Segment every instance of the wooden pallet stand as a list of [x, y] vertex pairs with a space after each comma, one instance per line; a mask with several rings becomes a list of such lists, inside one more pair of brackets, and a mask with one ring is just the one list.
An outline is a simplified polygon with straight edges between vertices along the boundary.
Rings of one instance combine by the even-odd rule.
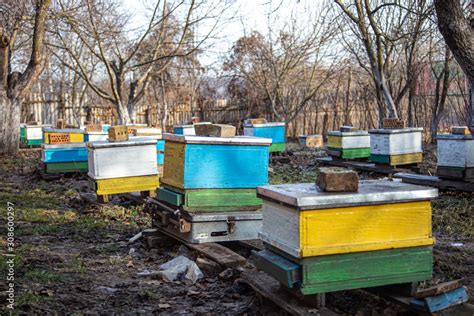
[[343, 167], [350, 168], [356, 170], [369, 172], [373, 172], [382, 174], [391, 175], [402, 172], [404, 173], [413, 172], [419, 172], [418, 164], [404, 165], [403, 167], [372, 163], [373, 162], [357, 161], [339, 159], [336, 157], [320, 157], [315, 160], [324, 165]]

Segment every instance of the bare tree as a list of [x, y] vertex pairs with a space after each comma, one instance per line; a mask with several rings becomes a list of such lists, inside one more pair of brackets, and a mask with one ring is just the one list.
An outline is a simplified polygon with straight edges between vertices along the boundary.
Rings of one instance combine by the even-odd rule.
[[49, 0], [36, 0], [34, 8], [34, 25], [31, 46], [31, 54], [27, 65], [23, 72], [12, 71], [12, 54], [16, 39], [21, 29], [25, 27], [24, 22], [24, 18], [27, 13], [27, 4], [16, 1], [10, 1], [2, 3], [0, 26], [0, 152], [5, 153], [13, 153], [18, 150], [19, 140], [19, 130], [21, 106], [22, 100], [30, 89], [34, 81], [41, 73], [44, 67], [46, 59], [43, 52], [47, 14], [51, 1]]
[[473, 10], [474, 6], [474, 2], [470, 1], [471, 5], [470, 15], [470, 20], [465, 16], [461, 0], [434, 0], [436, 10], [438, 25], [439, 29], [452, 53], [468, 78], [470, 85], [470, 130], [474, 134], [474, 47], [474, 15]]
[[[69, 67], [78, 72], [92, 90], [99, 96], [115, 105], [121, 123], [136, 122], [136, 106], [141, 101], [150, 82], [151, 74], [158, 75], [169, 67], [175, 58], [191, 55], [205, 41], [209, 38], [219, 22], [219, 18], [226, 8], [227, 2], [208, 5], [203, 0], [179, 1], [170, 1], [162, 0], [156, 1], [152, 8], [148, 24], [142, 31], [138, 38], [130, 43], [126, 26], [127, 17], [119, 13], [118, 4], [112, 1], [87, 0], [81, 1], [72, 0], [68, 2], [59, 0], [60, 11], [57, 13], [64, 19], [56, 25], [55, 33], [57, 40], [56, 48], [65, 50], [72, 59], [74, 63], [68, 63]], [[74, 41], [67, 41], [64, 35], [68, 32], [72, 32], [76, 37], [99, 63], [98, 69], [104, 72], [94, 76], [87, 64], [81, 61], [79, 53], [73, 45]], [[194, 41], [191, 27], [207, 19], [213, 22], [209, 32], [197, 42]]]

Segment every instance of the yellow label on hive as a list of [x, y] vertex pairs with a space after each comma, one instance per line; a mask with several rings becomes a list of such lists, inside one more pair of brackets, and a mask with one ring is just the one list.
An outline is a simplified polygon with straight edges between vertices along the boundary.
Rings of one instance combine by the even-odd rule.
[[422, 162], [422, 153], [412, 153], [408, 154], [392, 155], [390, 157], [390, 165], [394, 165], [409, 164]]
[[[84, 134], [80, 133], [67, 133], [69, 136], [69, 142], [72, 143], [84, 142]], [[50, 135], [60, 134], [64, 134], [62, 133], [53, 133], [45, 132], [44, 135], [44, 143], [49, 144], [50, 144]]]
[[427, 201], [417, 202], [337, 208], [318, 210], [300, 211], [300, 243], [301, 255], [304, 257], [378, 250], [432, 245], [434, 241], [431, 228], [431, 203]]
[[95, 180], [98, 195], [116, 194], [123, 193], [137, 192], [144, 191], [156, 190], [159, 185], [159, 179], [158, 175], [152, 175], [150, 176], [139, 176], [133, 177], [113, 178], [109, 179]]
[[342, 148], [342, 137], [334, 136], [328, 136], [328, 141], [327, 145], [328, 147], [337, 148]]

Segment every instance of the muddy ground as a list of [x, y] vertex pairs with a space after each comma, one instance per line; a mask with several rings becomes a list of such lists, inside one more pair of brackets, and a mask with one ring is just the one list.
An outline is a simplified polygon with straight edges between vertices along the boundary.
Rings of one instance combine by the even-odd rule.
[[[204, 279], [193, 284], [189, 281], [166, 282], [160, 278], [138, 276], [139, 271], [157, 270], [159, 265], [181, 254], [197, 260], [198, 255], [170, 239], [165, 238], [151, 246], [142, 239], [129, 245], [128, 239], [151, 225], [149, 218], [143, 212], [143, 207], [122, 198], [114, 199], [112, 204], [98, 206], [84, 203], [79, 196], [79, 192], [88, 192], [88, 185], [86, 176], [69, 176], [53, 181], [42, 180], [35, 170], [40, 159], [40, 151], [28, 149], [13, 157], [0, 157], [0, 176], [1, 236], [2, 252], [6, 252], [6, 205], [13, 202], [15, 211], [15, 314], [205, 314], [254, 315], [281, 314], [280, 310], [268, 301], [263, 301], [250, 289], [236, 281], [243, 269], [207, 269]], [[472, 302], [474, 295], [474, 196], [469, 194], [443, 193], [433, 204], [433, 227], [436, 240], [433, 283], [464, 277]], [[286, 154], [272, 158], [271, 183], [314, 182], [317, 165], [314, 158], [322, 153], [317, 151], [300, 149], [294, 143]], [[342, 314], [371, 315], [400, 315], [407, 314], [403, 309], [384, 300], [361, 291], [346, 291], [328, 295], [328, 308]], [[6, 307], [7, 289], [5, 280], [8, 268], [7, 257], [2, 256], [0, 263], [2, 279], [0, 286], [3, 313], [10, 313]], [[426, 173], [433, 172], [435, 157], [429, 152], [421, 170]], [[377, 175], [364, 173], [361, 178], [377, 178]], [[250, 250], [242, 249], [239, 253], [249, 257]], [[250, 261], [244, 269], [253, 269]]]

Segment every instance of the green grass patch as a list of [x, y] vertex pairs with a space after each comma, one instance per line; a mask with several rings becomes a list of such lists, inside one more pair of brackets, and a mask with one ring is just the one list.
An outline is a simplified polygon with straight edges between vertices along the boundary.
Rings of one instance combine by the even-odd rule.
[[54, 283], [59, 282], [63, 280], [63, 276], [59, 274], [50, 271], [42, 270], [29, 270], [23, 276], [25, 279], [37, 281], [43, 283]]

